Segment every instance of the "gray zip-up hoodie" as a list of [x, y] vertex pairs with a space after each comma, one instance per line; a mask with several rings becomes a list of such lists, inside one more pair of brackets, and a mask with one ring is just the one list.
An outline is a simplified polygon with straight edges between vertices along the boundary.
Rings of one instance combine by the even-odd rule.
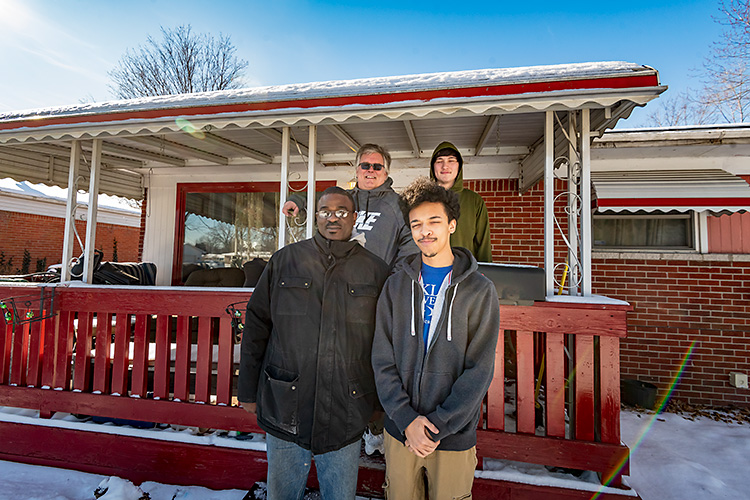
[[[391, 266], [408, 255], [417, 253], [418, 249], [412, 238], [410, 229], [405, 223], [403, 215], [399, 207], [399, 197], [392, 187], [393, 181], [389, 176], [382, 185], [369, 191], [356, 188], [348, 190], [353, 196], [357, 218], [354, 229], [359, 233], [364, 235], [365, 241], [364, 246]], [[306, 194], [296, 193], [288, 198], [301, 208], [306, 207]]]
[[476, 445], [476, 429], [481, 403], [492, 379], [499, 326], [498, 299], [494, 285], [478, 271], [476, 261], [469, 251], [460, 247], [453, 247], [454, 259], [452, 274], [438, 315], [433, 318], [437, 325], [426, 352], [422, 333], [423, 321], [423, 290], [419, 282], [422, 261], [421, 254], [407, 257], [405, 266], [386, 281], [378, 302], [372, 358], [378, 395], [386, 414], [385, 429], [403, 443], [405, 428], [419, 416], [426, 416], [440, 431], [433, 439], [441, 441], [438, 450], [464, 451]]

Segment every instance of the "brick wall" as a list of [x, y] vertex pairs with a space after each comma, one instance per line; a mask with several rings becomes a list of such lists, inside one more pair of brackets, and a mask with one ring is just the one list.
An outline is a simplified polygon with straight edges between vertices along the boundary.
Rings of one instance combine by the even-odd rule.
[[[664, 395], [681, 366], [680, 362], [692, 342], [697, 344], [672, 397], [693, 403], [750, 406], [750, 390], [731, 387], [728, 382], [730, 371], [750, 373], [750, 262], [737, 258], [732, 263], [726, 255], [703, 256], [691, 254], [691, 260], [654, 258], [647, 259], [641, 254], [605, 254], [593, 252], [592, 284], [594, 293], [627, 301], [635, 308], [628, 318], [628, 337], [621, 342], [622, 376], [654, 383]], [[493, 259], [497, 262], [543, 265], [543, 190], [540, 183], [521, 197], [517, 193], [517, 180], [465, 181], [466, 186], [482, 195], [488, 207], [492, 236]], [[556, 263], [564, 259], [564, 250], [556, 245]], [[562, 209], [556, 206], [559, 220], [565, 219]], [[556, 186], [558, 193], [562, 187], [561, 183]]]
[[[31, 259], [29, 272], [36, 271], [37, 260], [46, 259], [46, 266], [61, 262], [64, 233], [64, 219], [60, 218], [14, 212], [0, 211], [0, 227], [4, 228], [5, 234], [0, 240], [0, 252], [4, 253], [5, 264], [12, 258], [12, 264], [4, 274], [15, 274], [20, 272], [25, 249], [29, 251]], [[105, 260], [112, 260], [114, 239], [117, 243], [118, 260], [122, 262], [138, 260], [139, 228], [97, 223], [96, 248], [103, 250]], [[86, 226], [84, 221], [76, 221], [76, 227], [81, 239], [85, 242]], [[74, 243], [74, 257], [83, 253], [76, 239]]]

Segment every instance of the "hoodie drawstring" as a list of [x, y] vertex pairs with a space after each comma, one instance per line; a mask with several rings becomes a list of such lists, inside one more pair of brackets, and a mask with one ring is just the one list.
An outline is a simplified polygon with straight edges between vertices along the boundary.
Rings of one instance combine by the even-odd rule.
[[457, 293], [457, 289], [459, 284], [457, 283], [454, 288], [453, 294], [450, 300], [448, 311], [447, 339], [449, 342], [452, 341], [452, 316], [453, 304], [455, 297]]
[[414, 290], [415, 284], [416, 283], [412, 282], [411, 293], [411, 306], [412, 310], [411, 315], [411, 336], [415, 336], [416, 332], [415, 325], [415, 317], [416, 311], [414, 306], [415, 294]]

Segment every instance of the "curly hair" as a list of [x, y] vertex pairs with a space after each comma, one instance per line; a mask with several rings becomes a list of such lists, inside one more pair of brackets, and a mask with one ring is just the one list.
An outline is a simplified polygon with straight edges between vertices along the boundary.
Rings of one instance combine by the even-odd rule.
[[409, 225], [409, 215], [412, 209], [426, 202], [433, 202], [442, 203], [449, 221], [458, 219], [460, 215], [460, 206], [458, 196], [454, 191], [446, 190], [435, 182], [425, 177], [419, 177], [406, 187], [399, 197], [399, 204], [406, 224]]

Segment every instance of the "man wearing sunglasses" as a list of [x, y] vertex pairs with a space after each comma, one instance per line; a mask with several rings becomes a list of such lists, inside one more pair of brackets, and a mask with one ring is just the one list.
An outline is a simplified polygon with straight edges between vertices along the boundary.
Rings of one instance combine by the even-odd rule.
[[241, 349], [238, 399], [246, 410], [256, 414], [258, 424], [266, 433], [268, 468], [268, 498], [272, 500], [298, 499], [302, 497], [313, 456], [315, 461], [322, 497], [326, 499], [353, 499], [355, 495], [362, 434], [377, 402], [372, 368], [370, 362], [377, 298], [389, 271], [387, 264], [350, 237], [356, 218], [352, 196], [342, 188], [332, 187], [325, 190], [318, 202], [316, 216], [318, 231], [312, 238], [287, 246], [275, 252], [264, 269], [248, 305]]
[[460, 215], [455, 232], [450, 237], [450, 246], [467, 248], [479, 262], [491, 262], [492, 258], [490, 238], [490, 230], [488, 212], [485, 202], [479, 194], [463, 186], [463, 159], [457, 148], [451, 142], [442, 142], [435, 149], [431, 158], [430, 178], [446, 189], [454, 192], [458, 195], [460, 207]]
[[[392, 187], [393, 181], [389, 175], [391, 159], [390, 154], [381, 146], [374, 144], [364, 144], [358, 151], [356, 157], [356, 172], [357, 186], [349, 191], [352, 195], [357, 216], [354, 230], [365, 236], [365, 247], [391, 266], [407, 255], [416, 254], [418, 250], [411, 237], [410, 231], [404, 222], [398, 203], [399, 197]], [[306, 196], [300, 193], [294, 193], [281, 209], [286, 216], [297, 216], [300, 207], [306, 206]]]

